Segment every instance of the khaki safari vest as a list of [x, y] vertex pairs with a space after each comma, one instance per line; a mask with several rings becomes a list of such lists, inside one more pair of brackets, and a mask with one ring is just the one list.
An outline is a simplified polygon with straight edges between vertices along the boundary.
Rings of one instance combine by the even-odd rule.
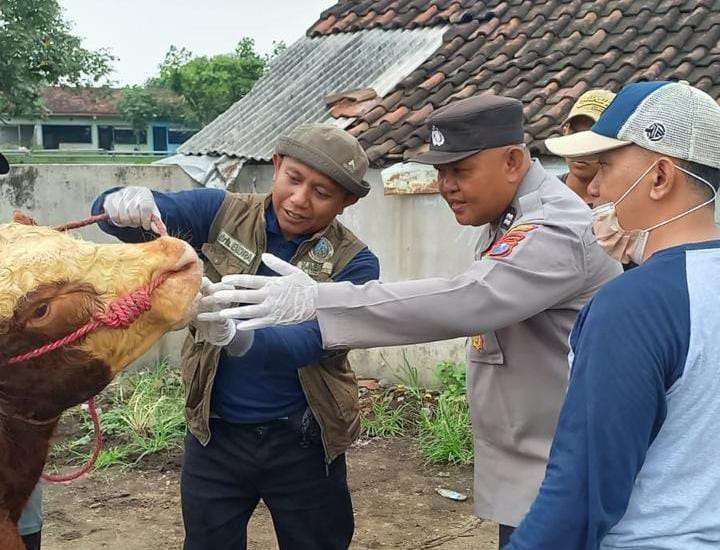
[[[320, 426], [323, 444], [328, 463], [344, 452], [359, 435], [360, 423], [357, 380], [347, 359], [347, 350], [327, 352], [318, 363], [298, 369], [300, 382], [309, 405]], [[272, 198], [268, 195], [228, 193], [212, 224], [207, 243], [201, 248], [205, 258], [205, 274], [215, 283], [227, 274], [256, 274], [261, 263], [261, 255], [266, 249], [266, 229], [265, 212]], [[205, 446], [211, 438], [209, 423], [212, 390], [222, 348], [205, 343], [195, 343], [192, 332], [184, 343], [182, 353], [182, 373], [186, 391], [186, 413], [189, 430]], [[301, 244], [291, 261], [319, 282], [332, 281], [365, 246], [353, 233], [335, 220], [326, 228]]]

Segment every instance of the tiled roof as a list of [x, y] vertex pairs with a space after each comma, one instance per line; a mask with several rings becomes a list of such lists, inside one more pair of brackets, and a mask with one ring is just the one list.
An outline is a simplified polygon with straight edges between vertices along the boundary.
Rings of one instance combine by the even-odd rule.
[[119, 116], [117, 105], [122, 96], [122, 90], [109, 88], [69, 87], [47, 87], [43, 94], [44, 105], [49, 111], [50, 116]]
[[[404, 78], [413, 72], [441, 46], [445, 26], [431, 28], [387, 31], [379, 29], [340, 34], [314, 39], [304, 37], [292, 44], [284, 54], [274, 61], [268, 73], [260, 79], [249, 93], [180, 147], [179, 152], [185, 154], [227, 155], [241, 158], [268, 161], [279, 136], [301, 124], [311, 122], [332, 122], [344, 128], [377, 103]], [[345, 107], [348, 100], [335, 96], [339, 91], [363, 104], [360, 110]], [[335, 101], [335, 108], [328, 107], [328, 101]]]
[[542, 150], [542, 140], [552, 135], [579, 95], [591, 88], [604, 88], [615, 91], [630, 81], [658, 79], [686, 80], [718, 99], [720, 90], [720, 0], [556, 0], [538, 1], [516, 0], [359, 0], [344, 0], [322, 13], [320, 19], [308, 32], [309, 37], [335, 36], [367, 29], [409, 29], [448, 24], [441, 46], [422, 64], [381, 97], [336, 94], [330, 106], [332, 115], [352, 119], [348, 129], [360, 139], [374, 165], [385, 165], [424, 145], [428, 134], [422, 122], [429, 113], [455, 100], [489, 91], [521, 99], [525, 105], [527, 139], [533, 149]]

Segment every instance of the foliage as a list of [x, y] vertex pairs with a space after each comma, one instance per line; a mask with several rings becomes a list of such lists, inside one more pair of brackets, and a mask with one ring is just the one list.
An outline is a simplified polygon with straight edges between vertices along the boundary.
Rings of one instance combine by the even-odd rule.
[[404, 350], [402, 353], [403, 361], [402, 374], [399, 375], [402, 385], [407, 391], [417, 405], [421, 404], [425, 392], [421, 385], [419, 375], [418, 369], [412, 365], [410, 363]]
[[282, 43], [275, 43], [272, 54], [264, 57], [255, 51], [254, 41], [249, 38], [243, 38], [232, 53], [210, 56], [195, 56], [185, 48], [170, 47], [160, 68], [159, 76], [149, 82], [149, 86], [155, 86], [171, 90], [185, 101], [185, 121], [187, 125], [202, 127], [224, 112], [232, 105], [247, 94], [258, 79], [263, 75], [270, 60], [284, 51], [286, 46]]
[[96, 83], [110, 72], [113, 58], [106, 50], [90, 51], [82, 47], [80, 38], [72, 34], [70, 23], [64, 19], [58, 0], [0, 0], [0, 100], [0, 119], [16, 116], [43, 115], [41, 93], [46, 86], [62, 84], [85, 85]]
[[473, 440], [468, 405], [464, 396], [459, 397], [441, 393], [434, 410], [424, 409], [420, 417], [420, 440], [422, 453], [429, 463], [442, 463], [467, 464], [473, 462]]
[[441, 391], [434, 409], [425, 408], [421, 412], [419, 424], [421, 450], [427, 461], [432, 463], [445, 462], [460, 464], [472, 463], [473, 457], [473, 440], [469, 409], [466, 396], [466, 374], [464, 365], [450, 362], [442, 362], [437, 367], [437, 376], [441, 386]]
[[[102, 452], [96, 463], [96, 468], [104, 468], [117, 464], [133, 465], [148, 455], [180, 448], [185, 434], [184, 403], [184, 393], [179, 373], [164, 362], [159, 362], [146, 370], [120, 377], [110, 388], [111, 394], [101, 409], [100, 417], [105, 438], [111, 442]], [[69, 455], [77, 462], [82, 463], [88, 459], [92, 436], [92, 424], [87, 415], [82, 415], [82, 435], [66, 443], [55, 446], [53, 455]]]
[[364, 434], [369, 437], [396, 437], [405, 434], [405, 406], [392, 407], [392, 397], [385, 394], [382, 398], [375, 400], [373, 404], [371, 414], [361, 418], [361, 428]]
[[146, 130], [148, 125], [157, 120], [174, 121], [183, 119], [181, 106], [169, 96], [161, 90], [136, 85], [126, 87], [123, 91], [122, 98], [118, 104], [118, 108], [123, 117], [131, 123], [136, 137], [136, 143], [140, 144], [140, 134]]
[[448, 362], [443, 362], [437, 365], [436, 371], [436, 375], [443, 393], [448, 395], [461, 397], [466, 395], [466, 371], [464, 365], [460, 363]]

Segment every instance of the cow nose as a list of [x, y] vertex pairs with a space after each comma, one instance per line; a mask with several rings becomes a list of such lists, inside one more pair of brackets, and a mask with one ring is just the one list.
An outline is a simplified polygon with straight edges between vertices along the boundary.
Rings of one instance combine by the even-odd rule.
[[172, 270], [179, 271], [191, 265], [195, 264], [199, 261], [198, 256], [194, 249], [187, 243], [183, 241], [179, 241], [185, 246], [181, 255]]

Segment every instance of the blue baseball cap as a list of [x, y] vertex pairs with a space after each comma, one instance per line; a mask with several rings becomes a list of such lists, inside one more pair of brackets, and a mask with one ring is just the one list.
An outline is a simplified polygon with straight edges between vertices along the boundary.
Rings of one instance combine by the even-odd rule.
[[546, 139], [545, 144], [552, 153], [567, 158], [586, 157], [632, 144], [662, 154], [720, 169], [720, 107], [714, 99], [704, 92], [684, 82], [649, 81], [625, 85], [590, 130], [556, 138]]

